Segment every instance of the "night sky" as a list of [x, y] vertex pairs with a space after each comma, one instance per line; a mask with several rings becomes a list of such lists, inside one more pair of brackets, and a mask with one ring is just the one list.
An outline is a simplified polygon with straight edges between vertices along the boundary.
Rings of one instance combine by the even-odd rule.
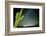
[[[24, 15], [23, 21], [22, 19], [21, 22], [20, 22], [18, 27], [39, 27], [39, 9], [30, 9], [32, 8], [28, 9], [30, 8], [24, 8], [22, 14], [23, 15]], [[15, 17], [17, 12], [20, 12], [21, 8], [13, 8], [13, 23], [14, 21], [13, 26], [15, 23]]]

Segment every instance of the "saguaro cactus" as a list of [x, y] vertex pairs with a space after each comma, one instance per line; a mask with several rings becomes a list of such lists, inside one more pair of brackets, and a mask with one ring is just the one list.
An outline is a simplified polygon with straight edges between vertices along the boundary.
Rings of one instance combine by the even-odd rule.
[[18, 26], [20, 21], [24, 18], [24, 15], [22, 15], [23, 9], [21, 9], [20, 12], [17, 12], [15, 18], [15, 23], [14, 27], [17, 27]]

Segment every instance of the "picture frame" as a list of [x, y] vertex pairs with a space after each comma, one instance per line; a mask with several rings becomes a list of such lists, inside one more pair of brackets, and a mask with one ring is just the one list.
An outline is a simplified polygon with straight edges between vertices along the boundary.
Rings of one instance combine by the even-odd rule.
[[[27, 34], [31, 34], [44, 33], [45, 31], [45, 3], [39, 3], [29, 2], [25, 2], [13, 1], [5, 1], [5, 32], [7, 36], [12, 35], [16, 35]], [[13, 15], [14, 15], [13, 12], [13, 8], [17, 9], [15, 8], [19, 9], [17, 8], [26, 8], [35, 9], [39, 9], [39, 27], [33, 27], [27, 28], [29, 27], [25, 28], [13, 28], [13, 18], [14, 20]], [[14, 11], [15, 11], [15, 10], [14, 9]], [[37, 10], [37, 12], [38, 12], [38, 11]]]

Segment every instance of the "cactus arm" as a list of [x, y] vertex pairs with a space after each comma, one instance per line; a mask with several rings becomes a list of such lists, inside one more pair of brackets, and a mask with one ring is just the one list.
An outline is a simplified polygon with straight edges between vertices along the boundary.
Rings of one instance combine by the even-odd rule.
[[23, 14], [22, 17], [20, 19], [21, 21], [24, 17], [24, 16]]
[[23, 9], [21, 9], [20, 12], [20, 17], [23, 11]]
[[19, 15], [19, 13], [17, 11], [15, 19], [17, 20]]
[[23, 10], [24, 9], [21, 9], [19, 15], [19, 19], [21, 17]]

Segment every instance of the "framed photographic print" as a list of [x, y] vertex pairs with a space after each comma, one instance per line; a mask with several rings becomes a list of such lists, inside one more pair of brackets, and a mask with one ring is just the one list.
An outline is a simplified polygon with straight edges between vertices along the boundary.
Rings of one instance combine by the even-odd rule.
[[6, 31], [5, 29], [6, 35], [12, 35], [25, 34], [31, 34], [44, 33], [45, 31], [45, 4], [44, 3], [40, 3], [28, 2], [24, 2], [12, 1], [6, 1], [5, 4], [6, 4], [5, 9], [6, 7], [5, 12], [6, 10], [5, 14], [6, 18], [5, 16], [6, 22], [6, 29], [5, 27]]

